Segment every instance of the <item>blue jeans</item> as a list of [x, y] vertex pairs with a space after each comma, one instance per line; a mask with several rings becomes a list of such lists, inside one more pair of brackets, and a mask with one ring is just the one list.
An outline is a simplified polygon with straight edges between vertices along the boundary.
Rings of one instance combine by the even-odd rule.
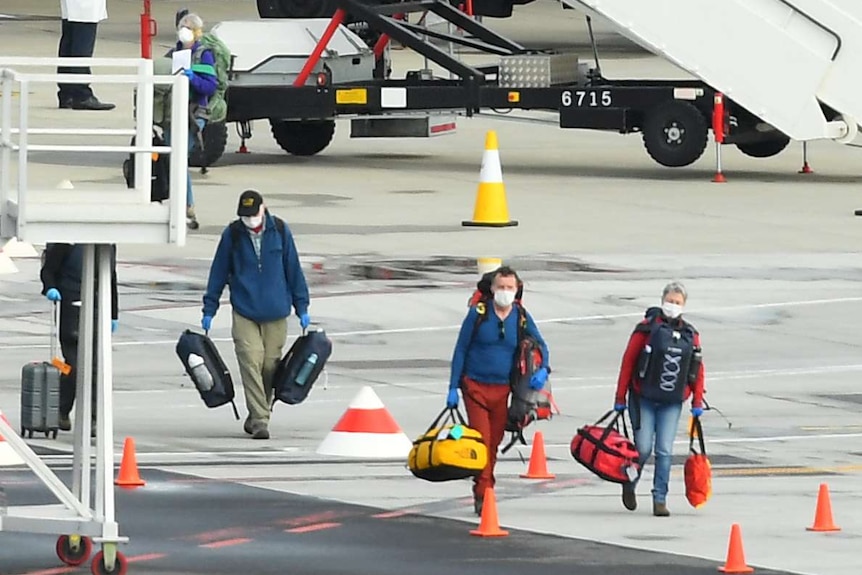
[[634, 428], [634, 436], [641, 466], [638, 481], [645, 465], [655, 446], [655, 466], [652, 495], [655, 502], [666, 503], [671, 466], [673, 444], [678, 427], [682, 409], [682, 403], [663, 404], [629, 394], [629, 406], [631, 423]]
[[[192, 188], [192, 183], [190, 173], [187, 173], [187, 207], [191, 207], [194, 206], [194, 198]], [[188, 153], [191, 154], [196, 144], [197, 138], [190, 132], [189, 134]], [[206, 120], [199, 118], [195, 118], [195, 122], [201, 132], [202, 132], [206, 124]], [[164, 132], [164, 137], [166, 145], [170, 146], [170, 131], [169, 127]]]

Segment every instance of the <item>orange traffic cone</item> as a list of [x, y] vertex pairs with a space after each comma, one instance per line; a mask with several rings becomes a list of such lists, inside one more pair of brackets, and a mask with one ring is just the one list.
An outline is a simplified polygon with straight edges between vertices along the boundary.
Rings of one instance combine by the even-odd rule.
[[127, 437], [125, 440], [123, 454], [118, 476], [114, 484], [121, 487], [133, 488], [145, 485], [145, 481], [141, 480], [136, 460], [135, 443], [133, 438]]
[[475, 203], [473, 220], [461, 222], [463, 226], [486, 227], [502, 227], [517, 226], [519, 222], [509, 219], [498, 146], [496, 131], [488, 131], [486, 135], [486, 141], [480, 174], [480, 180]]
[[745, 561], [742, 542], [741, 529], [739, 524], [733, 524], [731, 532], [727, 557], [725, 565], [718, 568], [718, 571], [730, 574], [738, 574], [753, 573], [754, 569], [748, 566]]
[[552, 479], [556, 476], [548, 472], [543, 435], [541, 431], [536, 431], [533, 440], [533, 445], [528, 470], [526, 474], [521, 474], [520, 478], [537, 479]]
[[508, 536], [509, 532], [500, 528], [498, 518], [495, 495], [492, 487], [486, 488], [480, 523], [478, 529], [469, 531], [471, 535], [483, 537], [499, 537]]
[[808, 531], [823, 532], [840, 531], [840, 528], [834, 524], [828, 485], [825, 483], [820, 484], [814, 524], [810, 527], [806, 528]]

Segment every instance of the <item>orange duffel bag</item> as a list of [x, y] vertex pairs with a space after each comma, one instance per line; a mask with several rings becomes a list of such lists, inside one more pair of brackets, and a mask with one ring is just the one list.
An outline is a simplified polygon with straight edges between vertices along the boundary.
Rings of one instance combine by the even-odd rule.
[[[686, 497], [691, 505], [696, 508], [701, 508], [712, 496], [711, 471], [711, 465], [706, 452], [701, 421], [699, 417], [695, 417], [689, 430], [690, 440], [689, 449], [690, 453], [684, 464], [684, 473]], [[695, 434], [699, 441], [700, 453], [695, 448]]]

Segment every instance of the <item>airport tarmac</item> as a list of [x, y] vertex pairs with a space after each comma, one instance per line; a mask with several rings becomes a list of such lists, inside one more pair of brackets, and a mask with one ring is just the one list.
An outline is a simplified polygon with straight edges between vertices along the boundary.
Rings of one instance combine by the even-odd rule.
[[[393, 572], [399, 562], [522, 574], [522, 559], [556, 573], [708, 573], [724, 561], [731, 524], [741, 524], [747, 561], [758, 569], [815, 575], [859, 575], [862, 531], [862, 395], [858, 389], [862, 308], [860, 241], [859, 149], [822, 141], [809, 146], [814, 174], [800, 175], [801, 147], [795, 143], [774, 159], [756, 160], [724, 147], [725, 184], [713, 184], [712, 146], [691, 168], [663, 169], [647, 157], [639, 137], [558, 129], [532, 113], [519, 120], [460, 117], [455, 135], [426, 140], [349, 140], [347, 123], [340, 121], [333, 145], [316, 158], [293, 158], [283, 153], [258, 121], [248, 155], [235, 154], [240, 142], [232, 130], [226, 156], [204, 176], [193, 172], [200, 228], [182, 249], [119, 245], [120, 327], [114, 338], [116, 450], [119, 456], [124, 436], [135, 437], [146, 488], [119, 494], [121, 529], [133, 538], [123, 552], [140, 560], [129, 573], [235, 572], [253, 561], [258, 573], [301, 556], [308, 573]], [[408, 436], [418, 436], [443, 406], [452, 347], [476, 277], [476, 257], [500, 257], [521, 269], [527, 282], [525, 303], [550, 343], [553, 391], [563, 414], [541, 424], [554, 481], [522, 480], [530, 447], [515, 447], [498, 465], [500, 522], [513, 533], [502, 541], [477, 541], [466, 533], [474, 523], [467, 483], [431, 484], [414, 479], [400, 461], [358, 461], [319, 456], [315, 450], [361, 388], [370, 384]], [[232, 219], [239, 192], [255, 186], [294, 232], [312, 292], [311, 316], [329, 332], [336, 348], [326, 375], [302, 406], [275, 406], [269, 442], [250, 441], [228, 407], [207, 411], [182, 371], [173, 349], [181, 330], [197, 327], [208, 266], [222, 227]], [[596, 420], [612, 406], [617, 367], [630, 330], [669, 279], [682, 279], [691, 292], [687, 314], [703, 335], [709, 401], [733, 423], [711, 410], [704, 417], [707, 445], [714, 464], [713, 499], [697, 511], [684, 500], [681, 467], [688, 442], [680, 425], [669, 503], [673, 516], [662, 520], [649, 515], [650, 465], [639, 488], [640, 510], [624, 511], [617, 487], [593, 477], [573, 460], [567, 448], [577, 427]], [[16, 259], [17, 273], [0, 276], [0, 407], [15, 426], [18, 418], [20, 367], [26, 362], [47, 357], [49, 306], [39, 292], [38, 259]], [[350, 515], [339, 529], [304, 534], [226, 535], [223, 540], [251, 539], [218, 551], [162, 537], [154, 508], [196, 510], [180, 514], [177, 536], [330, 512]], [[460, 221], [471, 218], [486, 131], [498, 133], [509, 210], [519, 227], [493, 230], [463, 228]], [[34, 155], [39, 185], [70, 179], [76, 186], [121, 184], [120, 158]], [[32, 94], [40, 125], [132, 126], [130, 93], [98, 89], [99, 98], [119, 103], [117, 110], [100, 116], [57, 110], [53, 91], [47, 87]], [[60, 564], [53, 556], [53, 538], [0, 534], [0, 574], [46, 573]], [[54, 54], [57, 22], [0, 20], [0, 54]], [[98, 53], [135, 57], [138, 2], [111, 2], [112, 16], [99, 38]], [[607, 75], [669, 76], [680, 72], [655, 58], [628, 51], [605, 58]], [[158, 13], [169, 16], [183, 3], [211, 14], [208, 20], [254, 16], [253, 2], [156, 2]], [[809, 533], [820, 483], [829, 484], [838, 533]], [[18, 471], [0, 468], [12, 504], [40, 497], [31, 480]], [[55, 440], [29, 439], [59, 471], [70, 465], [68, 433]], [[215, 319], [212, 334], [234, 374], [238, 374], [230, 338], [227, 302]], [[1, 13], [46, 15], [52, 3], [5, 0]], [[565, 24], [546, 8], [541, 17], [555, 24], [553, 38], [567, 39]], [[378, 572], [352, 559], [351, 551], [381, 561]], [[368, 516], [393, 513], [382, 528]], [[224, 563], [199, 554], [225, 552]], [[292, 317], [289, 340], [299, 333]]]

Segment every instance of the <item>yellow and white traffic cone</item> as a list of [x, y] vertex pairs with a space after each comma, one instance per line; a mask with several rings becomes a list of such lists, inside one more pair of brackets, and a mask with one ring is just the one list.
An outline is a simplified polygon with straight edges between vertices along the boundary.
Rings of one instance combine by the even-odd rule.
[[485, 151], [483, 155], [480, 178], [472, 220], [462, 222], [462, 226], [483, 227], [504, 227], [517, 226], [518, 222], [509, 218], [496, 132], [488, 131], [486, 137]]

